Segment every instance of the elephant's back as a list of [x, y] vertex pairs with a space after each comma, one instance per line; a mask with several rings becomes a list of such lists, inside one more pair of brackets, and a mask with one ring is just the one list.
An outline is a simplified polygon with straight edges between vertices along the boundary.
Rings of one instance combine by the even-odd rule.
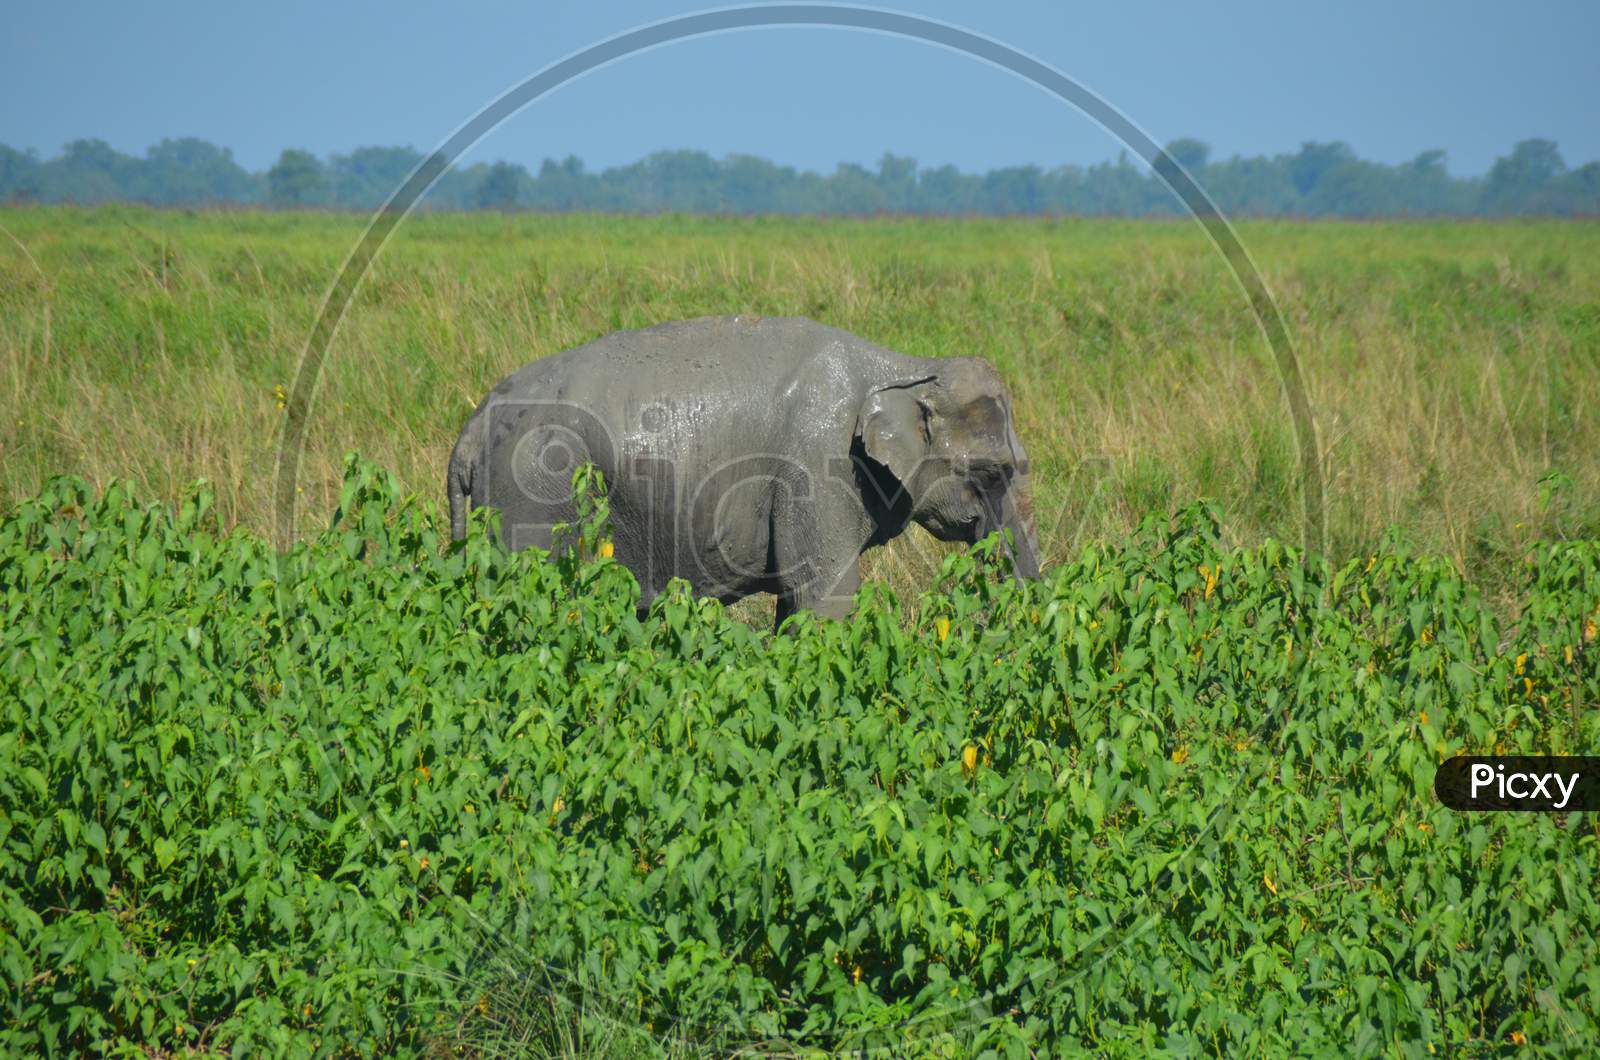
[[726, 316], [697, 318], [615, 333], [531, 363], [496, 387], [477, 411], [485, 452], [516, 446], [534, 425], [567, 425], [584, 438], [588, 456], [615, 482], [625, 461], [632, 459], [668, 460], [686, 477], [754, 453], [813, 454], [846, 452], [863, 385], [902, 357], [841, 330], [799, 317]]
[[747, 314], [732, 316], [709, 316], [614, 332], [590, 342], [530, 363], [494, 388], [498, 394], [555, 398], [589, 396], [586, 391], [618, 397], [631, 393], [660, 395], [680, 392], [707, 395], [734, 390], [780, 388], [794, 380], [819, 359], [852, 358], [889, 352], [845, 331], [802, 317], [767, 317]]

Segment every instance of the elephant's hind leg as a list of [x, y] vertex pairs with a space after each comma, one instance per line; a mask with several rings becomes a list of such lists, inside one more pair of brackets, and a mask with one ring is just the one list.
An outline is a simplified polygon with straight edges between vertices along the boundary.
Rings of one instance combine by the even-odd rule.
[[861, 585], [859, 556], [851, 558], [842, 568], [825, 577], [815, 577], [800, 585], [785, 588], [779, 591], [774, 628], [781, 629], [785, 620], [801, 609], [811, 611], [820, 618], [833, 619], [844, 619], [849, 617], [854, 607], [854, 595]]

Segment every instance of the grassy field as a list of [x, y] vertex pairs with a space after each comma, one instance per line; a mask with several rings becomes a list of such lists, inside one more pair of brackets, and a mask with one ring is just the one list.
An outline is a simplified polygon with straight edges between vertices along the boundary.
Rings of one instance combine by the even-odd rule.
[[[1148, 511], [1213, 497], [1235, 543], [1301, 538], [1299, 475], [1288, 408], [1265, 344], [1237, 286], [1199, 228], [1190, 222], [643, 218], [475, 215], [418, 217], [405, 223], [375, 266], [335, 341], [314, 409], [302, 471], [304, 528], [321, 527], [336, 500], [343, 453], [354, 449], [396, 472], [405, 487], [443, 503], [443, 466], [461, 423], [493, 382], [527, 361], [619, 329], [709, 313], [803, 314], [913, 354], [981, 354], [995, 361], [1016, 394], [1022, 431], [1038, 470], [1040, 526], [1047, 558], [1060, 562], [1089, 541], [1118, 538]], [[1304, 368], [1328, 484], [1328, 548], [1335, 558], [1366, 553], [1392, 525], [1508, 601], [1514, 562], [1534, 540], [1600, 534], [1600, 226], [1584, 223], [1250, 223], [1239, 231], [1282, 307]], [[283, 402], [322, 296], [365, 224], [360, 216], [167, 212], [121, 208], [0, 210], [0, 509], [33, 492], [50, 473], [130, 479], [148, 496], [174, 496], [196, 476], [215, 482], [221, 518], [271, 533], [273, 473]], [[872, 559], [867, 569], [907, 595], [931, 576], [938, 550], [919, 532]]]

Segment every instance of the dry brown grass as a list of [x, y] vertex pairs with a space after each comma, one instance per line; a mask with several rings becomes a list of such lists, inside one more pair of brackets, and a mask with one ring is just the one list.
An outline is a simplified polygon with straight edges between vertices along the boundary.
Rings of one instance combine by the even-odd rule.
[[[1010, 381], [1037, 473], [1045, 552], [1056, 559], [1199, 496], [1216, 499], [1235, 540], [1301, 537], [1294, 437], [1278, 379], [1242, 296], [1199, 230], [1186, 223], [1092, 221], [856, 221], [470, 216], [411, 220], [376, 264], [329, 353], [301, 466], [303, 529], [319, 526], [335, 506], [344, 452], [357, 450], [394, 470], [413, 491], [442, 502], [443, 467], [460, 424], [489, 386], [524, 362], [619, 328], [724, 311], [809, 315], [912, 353], [984, 353]], [[1600, 268], [1600, 228], [1588, 223], [1260, 224], [1240, 228], [1291, 324], [1315, 410], [1328, 487], [1330, 552], [1342, 557], [1365, 551], [1391, 525], [1493, 586], [1507, 584], [1526, 545], [1544, 536], [1600, 534]], [[284, 415], [274, 388], [291, 386], [315, 310], [363, 220], [345, 216], [34, 209], [0, 210], [0, 399], [0, 508], [57, 473], [133, 480], [147, 497], [173, 496], [197, 476], [212, 480], [224, 519], [270, 534], [275, 462]], [[926, 585], [943, 550], [918, 533], [869, 558], [867, 570], [909, 592]], [[1540, 478], [1553, 471], [1572, 482], [1541, 503]]]

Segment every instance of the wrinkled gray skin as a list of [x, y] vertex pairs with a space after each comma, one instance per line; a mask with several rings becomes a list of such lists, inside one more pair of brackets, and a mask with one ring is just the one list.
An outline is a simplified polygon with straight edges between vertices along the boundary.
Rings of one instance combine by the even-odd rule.
[[687, 579], [698, 593], [730, 602], [758, 592], [776, 593], [778, 624], [800, 607], [830, 618], [846, 616], [860, 582], [859, 555], [917, 523], [943, 541], [974, 542], [1003, 527], [1012, 530], [1014, 570], [1023, 577], [1037, 577], [1039, 566], [1027, 457], [1013, 425], [1010, 398], [994, 369], [980, 357], [915, 358], [805, 318], [699, 318], [615, 334], [532, 363], [495, 386], [465, 426], [449, 461], [448, 484], [454, 538], [464, 537], [468, 506], [500, 509], [502, 538], [511, 549], [552, 546], [553, 524], [575, 520], [569, 479], [578, 462], [593, 461], [608, 482], [616, 558], [635, 573], [642, 587], [641, 613], [674, 575]]

